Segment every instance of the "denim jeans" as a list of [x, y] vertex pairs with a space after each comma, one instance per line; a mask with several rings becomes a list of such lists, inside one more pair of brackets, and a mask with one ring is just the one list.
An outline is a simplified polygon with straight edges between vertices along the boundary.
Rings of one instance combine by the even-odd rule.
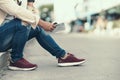
[[6, 23], [1, 25], [0, 28], [0, 52], [6, 51], [10, 49], [12, 49], [11, 54], [11, 59], [14, 61], [16, 61], [22, 58], [23, 58], [23, 52], [25, 45], [27, 41], [33, 38], [37, 38], [36, 39], [41, 46], [54, 56], [56, 56], [56, 58], [58, 58], [64, 56], [66, 52], [65, 51], [65, 50], [60, 47], [53, 39], [53, 38], [44, 31], [41, 27], [37, 26], [36, 29], [31, 28], [31, 26], [26, 26], [22, 25], [21, 20], [17, 19], [14, 19]]

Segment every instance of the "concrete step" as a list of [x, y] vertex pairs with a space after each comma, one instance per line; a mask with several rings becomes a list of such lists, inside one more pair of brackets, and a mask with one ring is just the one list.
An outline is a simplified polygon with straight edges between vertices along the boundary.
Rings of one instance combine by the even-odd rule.
[[0, 74], [6, 69], [7, 69], [8, 62], [9, 58], [9, 52], [0, 52]]

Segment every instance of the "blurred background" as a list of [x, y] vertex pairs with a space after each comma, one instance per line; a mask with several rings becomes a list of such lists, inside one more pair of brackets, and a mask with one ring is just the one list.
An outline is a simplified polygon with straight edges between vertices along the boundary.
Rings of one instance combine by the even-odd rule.
[[[24, 52], [25, 58], [34, 63], [38, 65], [38, 69], [34, 71], [29, 72], [15, 71], [9, 71], [9, 70], [4, 74], [2, 74], [2, 79], [0, 76], [0, 80], [20, 80], [18, 79], [26, 80], [29, 78], [32, 80], [75, 80], [76, 77], [79, 80], [120, 80], [120, 73], [119, 69], [120, 65], [120, 35], [120, 0], [36, 0], [35, 4], [36, 6], [39, 10], [41, 19], [46, 20], [44, 21], [63, 23], [65, 24], [65, 29], [60, 33], [62, 34], [57, 34], [53, 32], [50, 33], [57, 43], [60, 46], [68, 52], [75, 54], [77, 57], [84, 58], [86, 59], [86, 63], [80, 66], [68, 67], [62, 67], [58, 68], [56, 62], [56, 58], [50, 56], [49, 52], [44, 49], [38, 43], [35, 39], [29, 41], [25, 48]], [[0, 59], [5, 59], [4, 56]]]
[[80, 33], [90, 33], [98, 35], [120, 35], [120, 4], [120, 0], [36, 0], [35, 4], [38, 9], [39, 9], [41, 18], [42, 19], [46, 21], [52, 22], [65, 23], [65, 29], [64, 33], [71, 33], [75, 32]]

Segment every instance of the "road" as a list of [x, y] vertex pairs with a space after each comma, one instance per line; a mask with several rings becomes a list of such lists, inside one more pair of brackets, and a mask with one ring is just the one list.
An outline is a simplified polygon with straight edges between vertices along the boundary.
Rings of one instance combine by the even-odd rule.
[[120, 38], [116, 37], [102, 36], [96, 36], [84, 34], [59, 34], [55, 35], [52, 35], [52, 36], [61, 47], [77, 56], [78, 57], [86, 58], [86, 62], [81, 66], [67, 67], [58, 67], [57, 64], [57, 59], [49, 54], [49, 53], [39, 46], [37, 42], [33, 40], [27, 43], [25, 50], [25, 58], [31, 62], [34, 63], [38, 64], [38, 68], [36, 70], [32, 71], [13, 71], [7, 70], [5, 71], [3, 77], [2, 76], [1, 80], [120, 80], [120, 73], [119, 69], [120, 65]]

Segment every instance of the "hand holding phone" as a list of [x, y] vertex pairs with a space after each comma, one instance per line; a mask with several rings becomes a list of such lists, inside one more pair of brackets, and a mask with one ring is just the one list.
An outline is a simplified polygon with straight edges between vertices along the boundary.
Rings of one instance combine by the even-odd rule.
[[66, 24], [62, 23], [57, 24], [59, 23], [54, 23], [56, 27], [53, 31], [55, 33], [63, 32], [65, 29], [65, 25]]

